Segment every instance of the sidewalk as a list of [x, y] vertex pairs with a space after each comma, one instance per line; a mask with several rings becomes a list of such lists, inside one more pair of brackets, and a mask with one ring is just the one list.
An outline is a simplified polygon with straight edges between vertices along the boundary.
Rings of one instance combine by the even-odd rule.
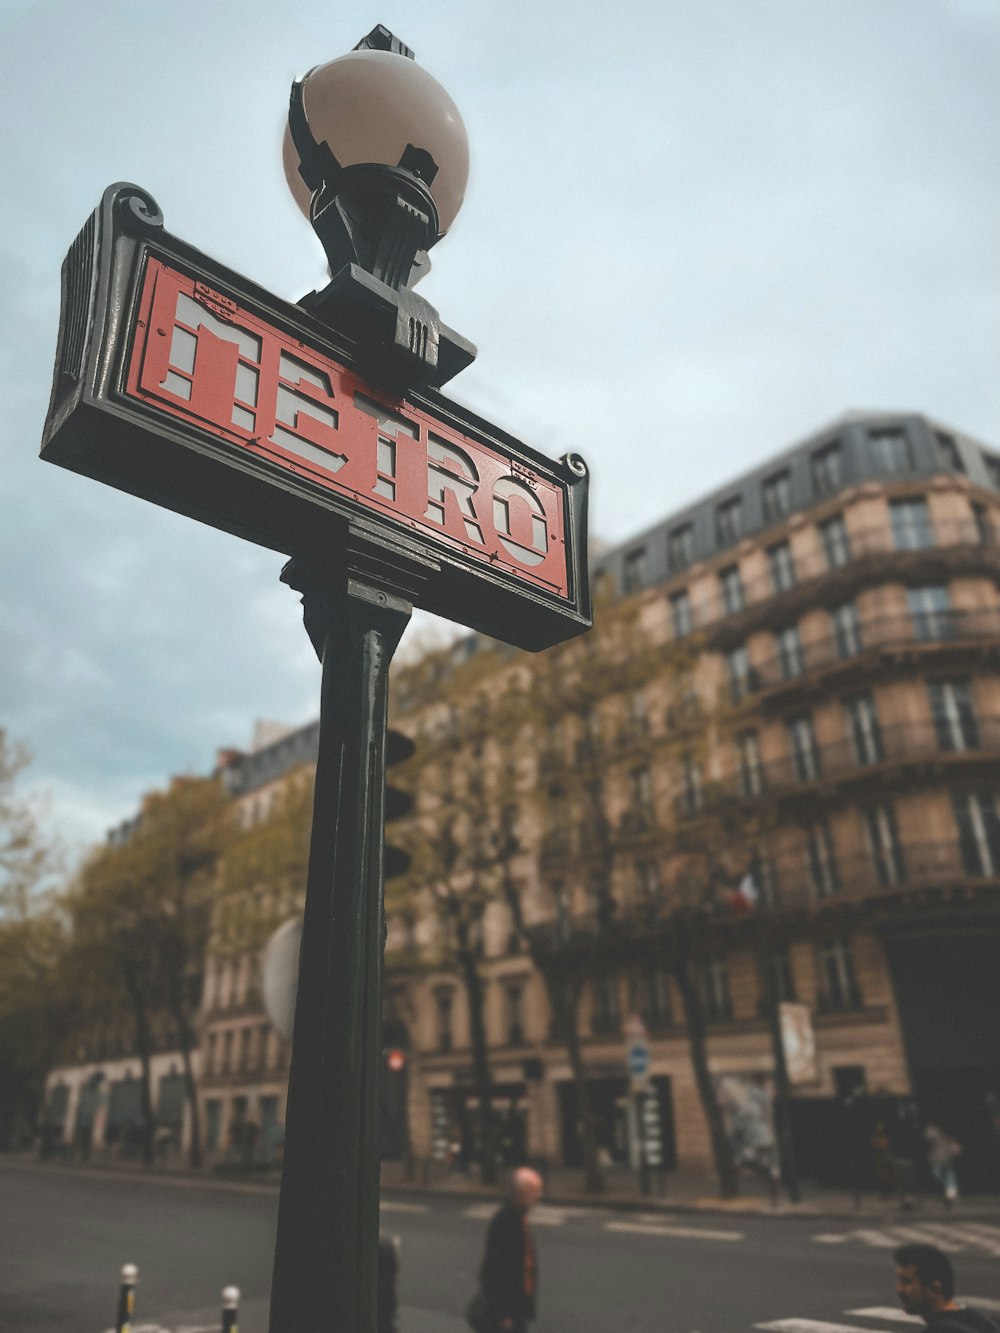
[[[642, 1193], [637, 1173], [619, 1168], [605, 1171], [605, 1190], [597, 1195], [584, 1191], [581, 1170], [550, 1166], [541, 1170], [545, 1181], [545, 1203], [557, 1206], [595, 1207], [646, 1212], [696, 1212], [759, 1216], [854, 1219], [950, 1221], [976, 1217], [1000, 1217], [1000, 1195], [965, 1195], [949, 1210], [938, 1196], [917, 1195], [907, 1203], [866, 1193], [858, 1201], [850, 1191], [822, 1187], [807, 1181], [801, 1184], [802, 1202], [791, 1204], [784, 1194], [773, 1204], [758, 1179], [743, 1179], [738, 1198], [722, 1199], [712, 1174], [676, 1171], [653, 1176], [651, 1194]], [[142, 1174], [150, 1178], [247, 1191], [276, 1191], [280, 1181], [280, 1168], [242, 1170], [234, 1166], [192, 1172], [180, 1157], [145, 1168], [142, 1163], [114, 1157], [92, 1158], [86, 1165], [67, 1157], [40, 1162], [35, 1154], [5, 1154], [0, 1161], [30, 1169], [89, 1173]], [[416, 1163], [410, 1179], [402, 1162], [383, 1162], [381, 1175], [382, 1189], [387, 1193], [445, 1197], [467, 1197], [474, 1200], [500, 1199], [506, 1189], [506, 1172], [496, 1186], [482, 1186], [474, 1176], [446, 1170], [442, 1162]]]
[[[711, 1174], [676, 1171], [653, 1177], [651, 1194], [642, 1193], [637, 1172], [614, 1168], [605, 1172], [605, 1190], [598, 1195], [584, 1191], [581, 1170], [550, 1166], [542, 1171], [545, 1182], [544, 1202], [556, 1205], [591, 1206], [648, 1212], [699, 1212], [744, 1215], [808, 1217], [955, 1220], [963, 1217], [1000, 1216], [1000, 1195], [975, 1195], [961, 1198], [953, 1209], [946, 1208], [940, 1197], [918, 1194], [909, 1201], [887, 1200], [866, 1192], [859, 1200], [849, 1191], [818, 1186], [809, 1181], [801, 1183], [801, 1203], [789, 1203], [784, 1191], [774, 1204], [759, 1180], [743, 1178], [739, 1197], [727, 1200], [719, 1196], [717, 1182]], [[389, 1192], [409, 1192], [446, 1196], [463, 1195], [480, 1198], [495, 1198], [503, 1193], [505, 1176], [497, 1187], [484, 1187], [476, 1179], [454, 1172], [445, 1176], [440, 1170], [429, 1181], [408, 1180], [402, 1163], [386, 1162], [382, 1166], [382, 1190]]]

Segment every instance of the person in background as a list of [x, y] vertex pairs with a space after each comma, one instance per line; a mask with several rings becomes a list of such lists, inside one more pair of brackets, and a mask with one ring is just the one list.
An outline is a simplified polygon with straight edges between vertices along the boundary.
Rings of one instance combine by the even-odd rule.
[[480, 1287], [490, 1305], [496, 1328], [507, 1333], [527, 1333], [527, 1321], [535, 1317], [538, 1276], [537, 1256], [533, 1237], [528, 1222], [528, 1215], [542, 1195], [542, 1179], [536, 1171], [522, 1166], [514, 1172], [510, 1197], [495, 1214], [489, 1226], [480, 1273]]
[[924, 1131], [924, 1136], [927, 1146], [927, 1158], [930, 1169], [941, 1188], [946, 1206], [951, 1207], [958, 1198], [958, 1187], [954, 1164], [955, 1159], [961, 1153], [961, 1147], [957, 1142], [946, 1134], [935, 1123], [928, 1123]]
[[920, 1316], [933, 1333], [1000, 1333], [995, 1323], [982, 1313], [970, 1307], [960, 1305], [954, 1298], [955, 1282], [953, 1268], [947, 1255], [935, 1246], [927, 1244], [909, 1244], [898, 1248], [894, 1254], [896, 1269], [896, 1294], [906, 1314]]

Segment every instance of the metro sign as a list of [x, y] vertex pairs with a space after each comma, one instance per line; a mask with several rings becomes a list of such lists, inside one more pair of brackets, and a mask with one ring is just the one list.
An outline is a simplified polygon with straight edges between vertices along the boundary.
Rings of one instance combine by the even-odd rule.
[[300, 308], [282, 301], [165, 233], [156, 204], [134, 186], [112, 186], [66, 257], [56, 375], [41, 456], [288, 554], [337, 565], [349, 549], [365, 548], [371, 569], [384, 557], [403, 573], [406, 595], [419, 605], [521, 647], [541, 648], [589, 628], [590, 612], [585, 552], [587, 469], [576, 455], [553, 462], [432, 390], [395, 397], [363, 378], [356, 346]]

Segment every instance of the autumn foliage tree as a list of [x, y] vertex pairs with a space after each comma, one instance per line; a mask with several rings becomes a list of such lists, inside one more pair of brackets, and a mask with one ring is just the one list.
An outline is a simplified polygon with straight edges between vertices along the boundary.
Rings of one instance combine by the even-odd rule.
[[67, 938], [65, 922], [46, 887], [55, 865], [53, 849], [43, 836], [34, 813], [19, 784], [29, 760], [28, 752], [0, 727], [0, 1148], [13, 1146], [24, 1139], [37, 1117], [43, 1094], [45, 1076], [65, 1035], [69, 1013], [62, 973]]
[[77, 975], [96, 972], [129, 1012], [142, 1068], [142, 1143], [144, 1159], [152, 1161], [155, 1127], [149, 1066], [156, 1046], [169, 1032], [180, 1052], [191, 1127], [190, 1165], [201, 1165], [201, 1141], [198, 1103], [192, 1056], [196, 1043], [196, 1017], [200, 1001], [202, 970], [220, 884], [221, 856], [225, 841], [226, 799], [216, 779], [183, 778], [145, 799], [135, 828], [126, 840], [99, 848], [84, 865], [67, 904], [71, 917]]

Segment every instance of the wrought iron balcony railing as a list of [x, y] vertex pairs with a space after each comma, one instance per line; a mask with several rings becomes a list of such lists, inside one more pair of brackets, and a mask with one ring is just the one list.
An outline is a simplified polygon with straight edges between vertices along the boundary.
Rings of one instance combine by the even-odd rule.
[[749, 673], [732, 684], [737, 701], [755, 692], [797, 686], [814, 673], [842, 667], [865, 654], [884, 653], [925, 645], [973, 646], [992, 641], [1000, 647], [1000, 608], [980, 608], [973, 610], [947, 610], [925, 611], [910, 615], [866, 619], [852, 627], [815, 639], [802, 641], [796, 650], [775, 653], [763, 660], [752, 664]]
[[[753, 799], [769, 795], [779, 795], [824, 783], [867, 777], [882, 778], [886, 767], [920, 763], [986, 759], [993, 760], [1000, 754], [1000, 718], [991, 716], [886, 726], [876, 725], [836, 743], [817, 745], [756, 766], [748, 766], [706, 786], [704, 808], [720, 798]], [[678, 813], [690, 814], [688, 792], [677, 798]]]
[[820, 579], [828, 580], [850, 578], [864, 562], [888, 557], [911, 561], [922, 555], [930, 558], [958, 550], [977, 551], [994, 563], [1000, 556], [1000, 540], [992, 527], [983, 528], [970, 518], [909, 523], [895, 527], [888, 521], [881, 526], [846, 532], [843, 540], [827, 543], [818, 538], [816, 548], [807, 554], [795, 553], [790, 570], [783, 567], [778, 584], [771, 571], [760, 577], [742, 582], [738, 593], [731, 585], [727, 595], [720, 584], [711, 600], [691, 607], [691, 631], [709, 630], [728, 620], [737, 620], [778, 600], [794, 600], [793, 594]]

